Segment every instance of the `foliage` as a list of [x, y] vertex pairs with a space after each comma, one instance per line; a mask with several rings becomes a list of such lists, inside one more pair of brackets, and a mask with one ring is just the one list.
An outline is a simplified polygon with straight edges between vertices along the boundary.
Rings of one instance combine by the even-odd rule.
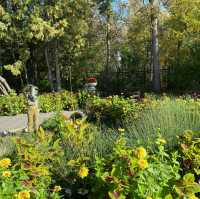
[[200, 105], [199, 100], [195, 100], [191, 98], [182, 98], [168, 97], [164, 96], [160, 98], [156, 98], [151, 96], [147, 96], [143, 101], [144, 107], [143, 111], [139, 113], [138, 119], [133, 122], [128, 117], [126, 122], [124, 122], [124, 128], [129, 132], [125, 135], [129, 138], [131, 144], [134, 142], [138, 144], [147, 145], [150, 143], [154, 143], [156, 136], [157, 131], [159, 130], [161, 134], [168, 142], [168, 146], [172, 146], [177, 143], [176, 136], [181, 135], [186, 129], [190, 129], [196, 131], [198, 131], [200, 127], [199, 124], [200, 115], [199, 112]]
[[75, 110], [77, 107], [77, 100], [75, 95], [67, 91], [62, 91], [64, 92], [54, 93], [50, 93], [44, 94], [39, 96], [39, 107], [42, 113], [43, 112], [50, 112], [64, 110]]
[[[51, 93], [43, 94], [38, 97], [40, 111], [43, 112], [54, 112], [62, 110], [73, 110], [77, 108], [78, 104], [76, 96], [67, 91], [61, 91], [63, 92], [55, 93]], [[9, 95], [5, 96], [0, 96], [0, 115], [14, 115], [24, 113], [28, 112], [27, 111], [27, 103], [25, 98], [23, 94], [18, 95], [14, 92]]]
[[89, 100], [91, 96], [90, 95], [87, 91], [79, 91], [78, 94], [78, 102], [79, 108], [81, 108], [85, 109], [86, 105], [87, 105], [88, 101]]
[[[38, 176], [34, 176], [30, 177], [27, 171], [27, 169], [20, 167], [22, 166], [18, 163], [15, 164], [11, 162], [9, 158], [5, 158], [1, 160], [0, 175], [0, 197], [3, 198], [8, 199], [13, 198], [24, 199], [35, 198], [33, 199], [39, 198], [44, 199], [46, 198], [49, 191], [35, 186], [32, 182], [37, 181], [43, 180], [42, 177]], [[56, 199], [60, 198], [59, 195], [52, 190], [50, 195], [49, 195], [51, 199]], [[38, 184], [42, 186], [42, 183]]]
[[183, 172], [188, 173], [186, 172], [191, 172], [195, 174], [196, 176], [200, 176], [200, 141], [199, 137], [197, 138], [193, 138], [193, 134], [195, 134], [191, 131], [188, 130], [184, 132], [185, 133], [181, 136], [180, 143], [180, 147], [182, 160], [182, 164]]
[[[98, 159], [95, 167], [97, 179], [101, 179], [104, 186], [107, 187], [107, 192], [110, 198], [114, 199], [117, 198], [146, 198], [150, 197], [155, 198], [165, 198], [165, 196], [173, 191], [173, 185], [180, 177], [178, 173], [179, 168], [179, 164], [177, 160], [177, 153], [169, 155], [165, 152], [164, 148], [163, 143], [158, 142], [157, 149], [153, 154], [147, 154], [146, 150], [142, 147], [134, 148], [126, 146], [126, 139], [122, 133], [120, 137], [117, 141], [114, 147], [112, 155], [108, 158], [104, 160], [102, 159]], [[103, 193], [94, 193], [98, 195]]]
[[62, 148], [61, 148], [59, 139], [53, 139], [53, 135], [49, 133], [45, 133], [41, 127], [40, 130], [35, 134], [30, 134], [19, 137], [15, 139], [17, 150], [17, 162], [26, 172], [31, 184], [34, 188], [39, 197], [43, 198], [47, 198], [48, 190], [49, 186], [53, 183], [51, 177], [54, 166], [57, 161], [62, 158], [63, 154]]
[[10, 156], [14, 153], [15, 149], [16, 149], [14, 144], [12, 140], [12, 137], [0, 137], [0, 158], [7, 156]]
[[137, 112], [142, 108], [136, 103], [132, 97], [126, 99], [122, 97], [115, 95], [117, 96], [112, 96], [105, 98], [93, 97], [88, 103], [86, 107], [86, 112], [88, 112], [90, 118], [99, 122], [101, 122], [112, 125], [112, 124], [116, 125], [121, 123], [123, 119], [127, 118], [125, 117], [136, 118], [137, 116]]
[[66, 161], [73, 159], [80, 159], [86, 157], [87, 157], [92, 160], [93, 159], [94, 160], [96, 154], [100, 155], [101, 156], [109, 151], [112, 146], [108, 146], [110, 145], [108, 144], [113, 142], [114, 136], [105, 133], [100, 129], [96, 126], [91, 124], [86, 121], [86, 118], [80, 119], [71, 120], [63, 114], [58, 114], [53, 118], [41, 125], [45, 128], [45, 129], [51, 132], [55, 132], [55, 136], [60, 139], [61, 139], [62, 143], [62, 146], [64, 146], [65, 157]]
[[195, 178], [194, 174], [190, 173], [188, 173], [184, 175], [182, 180], [178, 182], [178, 183], [175, 187], [175, 189], [177, 193], [180, 198], [184, 197], [197, 199], [196, 195], [194, 194], [199, 193], [200, 193], [200, 186], [199, 184], [195, 182]]
[[18, 95], [14, 92], [13, 92], [8, 95], [4, 96], [0, 96], [0, 115], [14, 115], [26, 112], [26, 102], [25, 98], [22, 94]]

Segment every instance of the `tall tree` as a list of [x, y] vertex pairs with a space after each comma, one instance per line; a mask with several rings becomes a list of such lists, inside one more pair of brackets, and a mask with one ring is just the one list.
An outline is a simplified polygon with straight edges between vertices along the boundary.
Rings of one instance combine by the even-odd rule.
[[155, 92], [160, 92], [161, 87], [160, 82], [160, 68], [159, 53], [159, 49], [158, 32], [158, 22], [159, 4], [159, 0], [150, 0], [151, 10], [151, 22], [152, 46], [152, 55], [153, 73], [153, 88]]

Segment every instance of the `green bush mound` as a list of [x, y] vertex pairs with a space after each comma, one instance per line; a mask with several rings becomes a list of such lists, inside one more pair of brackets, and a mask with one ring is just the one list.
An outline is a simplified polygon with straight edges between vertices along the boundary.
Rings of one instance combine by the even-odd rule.
[[[48, 93], [40, 95], [39, 96], [38, 98], [40, 111], [45, 113], [48, 112], [53, 112], [63, 110], [70, 110], [77, 109], [78, 104], [76, 96], [67, 91], [61, 91], [63, 92], [55, 93]], [[0, 115], [14, 115], [24, 113], [28, 112], [27, 111], [27, 104], [25, 96], [22, 94], [17, 95], [17, 94], [13, 92], [9, 95], [4, 96], [0, 96]]]
[[137, 117], [138, 112], [139, 112], [142, 107], [137, 103], [135, 101], [133, 98], [125, 98], [121, 96], [112, 96], [105, 98], [100, 98], [95, 96], [88, 100], [86, 107], [86, 111], [90, 120], [95, 121], [109, 125], [117, 125], [121, 124], [124, 119], [127, 118], [132, 118]]
[[13, 115], [20, 114], [26, 112], [27, 109], [26, 102], [24, 95], [20, 94], [21, 95], [18, 95], [14, 92], [13, 91], [10, 95], [2, 96], [0, 96], [0, 115]]
[[54, 93], [50, 93], [44, 94], [39, 96], [39, 105], [41, 112], [53, 112], [61, 110], [76, 110], [78, 105], [77, 99], [75, 95], [67, 91], [62, 91], [64, 92]]

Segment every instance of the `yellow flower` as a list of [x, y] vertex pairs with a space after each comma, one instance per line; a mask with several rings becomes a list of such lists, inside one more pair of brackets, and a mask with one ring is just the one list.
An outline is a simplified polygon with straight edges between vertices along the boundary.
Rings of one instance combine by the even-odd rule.
[[11, 176], [11, 172], [9, 171], [4, 171], [2, 174], [3, 177], [10, 177]]
[[148, 163], [147, 160], [141, 159], [139, 161], [138, 159], [138, 164], [139, 168], [144, 169], [146, 169], [148, 167]]
[[77, 120], [76, 121], [75, 123], [79, 126], [81, 125], [81, 121]]
[[124, 132], [125, 130], [121, 128], [118, 128], [119, 133], [120, 132]]
[[61, 186], [55, 186], [53, 190], [53, 192], [58, 192], [62, 190]]
[[162, 138], [160, 138], [158, 139], [158, 143], [159, 143], [163, 145], [167, 144], [166, 143], [166, 140]]
[[139, 159], [143, 159], [147, 156], [147, 152], [146, 152], [145, 148], [141, 147], [138, 147], [135, 152], [135, 154]]
[[5, 159], [0, 160], [0, 167], [7, 168], [10, 164], [11, 166], [11, 160], [9, 158], [5, 158]]
[[22, 191], [18, 193], [17, 199], [30, 199], [30, 195], [29, 191], [25, 191], [27, 190], [23, 191]]
[[88, 173], [89, 171], [87, 167], [83, 166], [84, 167], [81, 167], [78, 173], [79, 177], [84, 178], [88, 176]]
[[199, 198], [194, 195], [194, 194], [190, 194], [189, 197], [189, 199], [197, 199]]

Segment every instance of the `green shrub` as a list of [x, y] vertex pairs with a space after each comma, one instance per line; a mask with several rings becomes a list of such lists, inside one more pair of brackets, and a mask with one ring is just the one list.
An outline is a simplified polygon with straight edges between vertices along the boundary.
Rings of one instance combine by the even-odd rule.
[[[45, 113], [48, 112], [54, 112], [62, 110], [72, 110], [77, 109], [78, 105], [77, 99], [75, 95], [67, 91], [62, 91], [64, 92], [55, 93], [51, 93], [43, 94], [38, 97], [40, 111]], [[13, 92], [9, 95], [4, 96], [0, 96], [0, 115], [13, 115], [25, 113], [27, 112], [27, 104], [25, 96], [22, 94], [17, 95], [17, 94]]]
[[185, 173], [191, 172], [195, 174], [199, 179], [200, 175], [200, 139], [199, 137], [195, 138], [192, 131], [188, 130], [184, 132], [185, 133], [181, 136], [180, 143], [180, 149], [182, 161], [182, 166], [184, 174]]
[[42, 113], [43, 112], [53, 112], [63, 110], [72, 110], [77, 108], [77, 100], [74, 94], [70, 94], [70, 92], [66, 91], [62, 91], [64, 92], [56, 93], [50, 93], [44, 94], [39, 96], [39, 107]]
[[[24, 168], [18, 163], [20, 162], [14, 163], [13, 164], [9, 158], [5, 158], [0, 160], [0, 198], [5, 199], [15, 198], [22, 199], [27, 199], [31, 198], [36, 199], [40, 198], [41, 199], [51, 198], [54, 199], [58, 199], [60, 198], [58, 194], [59, 193], [56, 193], [54, 189], [50, 190], [47, 189], [49, 184], [45, 181], [43, 176], [39, 176], [36, 171], [34, 175], [30, 176], [29, 170], [26, 169], [28, 168]], [[36, 187], [36, 183], [37, 181], [37, 185]]]
[[94, 191], [94, 195], [98, 195], [103, 194], [97, 192], [100, 186], [106, 187], [104, 194], [108, 194], [110, 199], [114, 199], [117, 195], [119, 199], [120, 198], [132, 198], [137, 199], [156, 198], [164, 198], [173, 191], [173, 186], [180, 177], [179, 173], [179, 164], [177, 161], [177, 154], [168, 155], [164, 149], [163, 143], [159, 142], [160, 138], [156, 140], [158, 140], [157, 150], [152, 154], [151, 152], [147, 153], [147, 151], [142, 147], [134, 148], [126, 146], [126, 139], [123, 134], [122, 134], [117, 141], [114, 147], [112, 155], [108, 158], [104, 160], [102, 159], [97, 159], [95, 170], [97, 179], [102, 180], [100, 185], [96, 184], [98, 189]]
[[85, 109], [87, 104], [89, 100], [90, 98], [91, 100], [91, 95], [86, 91], [79, 91], [78, 94], [78, 102], [79, 108], [81, 108]]
[[14, 115], [26, 112], [26, 101], [24, 95], [20, 94], [20, 95], [15, 94], [17, 93], [12, 92], [10, 95], [0, 96], [0, 115]]
[[[60, 139], [54, 139], [53, 134], [46, 133], [41, 127], [38, 132], [33, 134], [28, 133], [16, 138], [15, 141], [17, 150], [16, 155], [17, 153], [17, 159], [16, 157], [17, 164], [21, 165], [21, 168], [25, 170], [32, 186], [36, 190], [37, 198], [46, 199], [49, 195], [49, 189], [51, 185], [52, 187], [53, 181], [52, 174], [56, 168], [57, 162], [62, 159], [63, 155], [63, 150], [60, 143]], [[55, 197], [56, 199], [56, 194], [53, 194]]]
[[88, 113], [90, 118], [93, 120], [104, 123], [108, 125], [112, 125], [121, 124], [121, 123], [125, 118], [129, 117], [133, 119], [137, 114], [141, 107], [136, 103], [135, 103], [134, 99], [130, 98], [125, 99], [125, 98], [118, 96], [111, 96], [107, 98], [105, 98], [93, 97], [89, 102], [86, 108], [86, 110]]
[[[46, 130], [54, 133], [56, 137], [62, 140], [62, 143], [65, 149], [65, 156], [66, 160], [70, 160], [75, 158], [79, 158], [82, 156], [86, 156], [90, 158], [88, 159], [94, 160], [96, 155], [101, 157], [111, 151], [113, 143], [117, 136], [117, 135], [114, 131], [110, 132], [107, 128], [101, 129], [94, 125], [87, 122], [85, 118], [71, 121], [63, 114], [57, 114], [57, 115], [49, 119], [42, 124], [42, 127]], [[71, 141], [76, 139], [76, 141]]]
[[[71, 198], [79, 198], [81, 195], [87, 198], [95, 198], [99, 199], [106, 198], [114, 199], [118, 198], [123, 199], [152, 199], [150, 198], [161, 199], [186, 198], [188, 199], [192, 198], [197, 199], [197, 195], [200, 191], [200, 185], [195, 182], [195, 178], [192, 173], [188, 173], [182, 178], [180, 174], [181, 170], [179, 160], [179, 155], [177, 151], [170, 153], [166, 151], [164, 146], [166, 142], [160, 135], [155, 139], [156, 145], [152, 151], [151, 147], [147, 150], [141, 146], [136, 148], [129, 146], [123, 133], [120, 129], [121, 135], [113, 146], [113, 151], [106, 156], [102, 157], [96, 156], [96, 160], [91, 164], [87, 157], [74, 159], [70, 160], [67, 165], [70, 172], [64, 179], [68, 179], [68, 184], [65, 180], [65, 185], [68, 186], [73, 193]], [[71, 187], [69, 186], [71, 181]]]

